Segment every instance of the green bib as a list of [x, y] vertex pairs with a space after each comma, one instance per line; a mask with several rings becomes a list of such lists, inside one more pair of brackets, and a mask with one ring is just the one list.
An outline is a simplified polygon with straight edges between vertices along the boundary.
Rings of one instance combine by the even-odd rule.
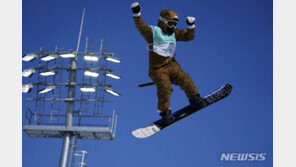
[[175, 53], [176, 46], [176, 42], [175, 33], [174, 33], [171, 35], [167, 35], [163, 33], [160, 27], [156, 26], [151, 26], [153, 31], [153, 44], [149, 44], [154, 46], [152, 51], [162, 56], [167, 57], [174, 57]]

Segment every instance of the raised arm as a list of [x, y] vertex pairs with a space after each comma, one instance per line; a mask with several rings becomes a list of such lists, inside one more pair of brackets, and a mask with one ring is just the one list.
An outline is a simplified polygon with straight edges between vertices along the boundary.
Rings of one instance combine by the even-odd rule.
[[152, 28], [144, 22], [141, 16], [141, 8], [138, 2], [136, 2], [131, 5], [131, 6], [133, 13], [133, 17], [136, 27], [140, 33], [148, 43], [152, 43], [153, 41], [153, 35]]
[[182, 29], [176, 29], [175, 34], [177, 42], [178, 41], [189, 41], [194, 39], [195, 35], [195, 19], [196, 18], [188, 16], [186, 21], [187, 25], [187, 29], [186, 30]]

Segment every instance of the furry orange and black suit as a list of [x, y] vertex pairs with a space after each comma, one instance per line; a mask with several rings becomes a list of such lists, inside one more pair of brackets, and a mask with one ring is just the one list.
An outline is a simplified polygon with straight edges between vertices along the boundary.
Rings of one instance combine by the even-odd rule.
[[147, 25], [143, 20], [141, 16], [141, 8], [138, 2], [134, 2], [131, 6], [133, 13], [133, 18], [137, 29], [147, 42], [149, 50], [149, 75], [153, 82], [157, 86], [158, 108], [159, 112], [161, 116], [166, 116], [170, 117], [171, 112], [170, 109], [170, 97], [173, 90], [170, 84], [174, 84], [180, 86], [183, 91], [185, 91], [186, 95], [191, 103], [201, 106], [203, 105], [203, 101], [200, 97], [198, 91], [193, 82], [190, 76], [182, 70], [179, 64], [174, 57], [174, 52], [170, 55], [161, 55], [162, 51], [158, 52], [155, 49], [155, 42], [157, 34], [156, 35], [158, 28], [163, 39], [167, 38], [171, 38], [174, 46], [174, 41], [189, 41], [194, 39], [195, 33], [194, 17], [187, 17], [186, 23], [188, 25], [186, 30], [180, 29], [175, 28], [178, 22], [179, 17], [177, 13], [171, 10], [162, 10], [160, 14], [158, 25], [154, 30], [152, 26]]

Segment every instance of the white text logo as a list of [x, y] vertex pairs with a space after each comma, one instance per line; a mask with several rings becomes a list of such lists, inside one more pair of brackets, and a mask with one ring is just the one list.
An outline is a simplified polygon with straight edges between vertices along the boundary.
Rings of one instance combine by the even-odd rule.
[[222, 153], [221, 156], [220, 161], [265, 161], [266, 157], [267, 154], [265, 153]]

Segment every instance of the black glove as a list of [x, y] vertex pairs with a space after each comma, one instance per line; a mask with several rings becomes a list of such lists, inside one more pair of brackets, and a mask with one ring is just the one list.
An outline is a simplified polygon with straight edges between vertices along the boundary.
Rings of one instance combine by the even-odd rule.
[[195, 22], [195, 17], [188, 16], [186, 22], [186, 23], [188, 26], [187, 27], [191, 29], [196, 27], [195, 26], [194, 24]]
[[191, 25], [190, 26], [194, 24], [195, 22], [195, 17], [188, 16], [186, 21], [187, 25]]
[[140, 16], [141, 14], [141, 8], [138, 2], [134, 2], [131, 6], [131, 8], [133, 12], [133, 16], [136, 17]]

